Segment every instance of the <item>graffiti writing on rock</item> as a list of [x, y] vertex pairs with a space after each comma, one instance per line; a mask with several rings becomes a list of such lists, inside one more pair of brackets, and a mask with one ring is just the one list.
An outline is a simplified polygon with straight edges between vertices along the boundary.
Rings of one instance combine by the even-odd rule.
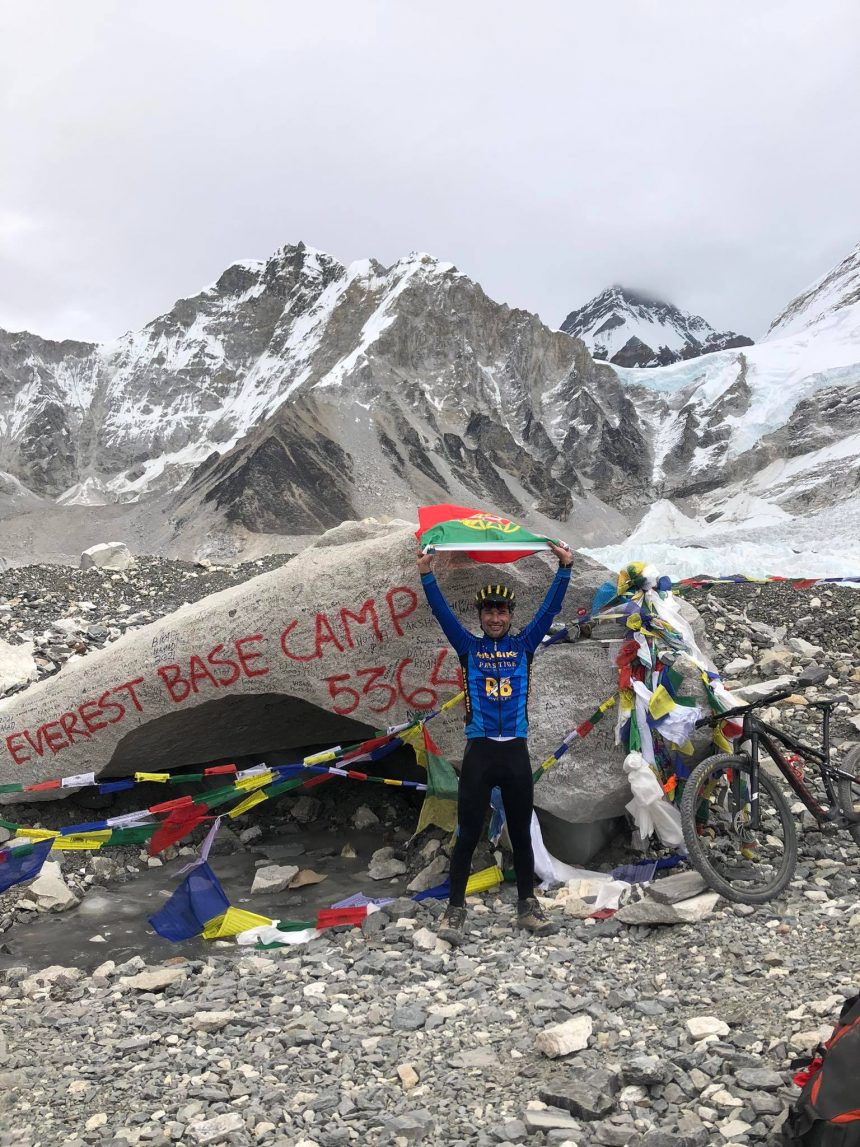
[[43, 722], [34, 730], [26, 728], [5, 738], [7, 748], [14, 762], [21, 765], [45, 755], [46, 750], [55, 754], [79, 741], [89, 740], [95, 733], [123, 720], [131, 708], [141, 712], [143, 708], [136, 689], [145, 683], [142, 676], [105, 690], [97, 700], [86, 700], [73, 709], [60, 714], [56, 719]]
[[[371, 596], [356, 606], [337, 606], [306, 617], [290, 619], [270, 636], [259, 632], [215, 642], [192, 652], [181, 652], [181, 633], [175, 629], [154, 635], [150, 645], [150, 667], [147, 674], [111, 687], [33, 728], [14, 729], [10, 719], [0, 730], [10, 757], [20, 766], [90, 740], [102, 730], [119, 724], [131, 715], [144, 712], [146, 700], [161, 692], [176, 706], [200, 696], [212, 696], [248, 681], [275, 673], [274, 691], [289, 691], [282, 675], [299, 673], [312, 692], [314, 684], [329, 701], [333, 713], [348, 715], [360, 707], [374, 714], [386, 713], [398, 703], [414, 711], [432, 711], [442, 698], [442, 690], [462, 688], [462, 673], [455, 654], [449, 647], [437, 650], [429, 676], [410, 657], [388, 658], [377, 648], [405, 635], [404, 623], [418, 608], [418, 594], [408, 586], [394, 586], [378, 599]], [[327, 664], [314, 674], [311, 664], [331, 659], [349, 658], [341, 671]], [[355, 665], [366, 649], [368, 664]]]
[[417, 608], [418, 600], [416, 592], [409, 587], [399, 586], [386, 591], [384, 609], [379, 608], [374, 598], [369, 598], [355, 610], [345, 607], [327, 612], [317, 612], [310, 623], [301, 623], [296, 619], [289, 621], [282, 631], [280, 641], [284, 656], [295, 662], [309, 662], [319, 659], [333, 650], [340, 654], [367, 643], [369, 633], [373, 633], [376, 643], [382, 643], [387, 639], [383, 625], [399, 638], [405, 634], [401, 623]]
[[187, 664], [172, 663], [158, 666], [156, 671], [173, 702], [178, 703], [199, 692], [202, 684], [215, 689], [233, 685], [243, 676], [250, 679], [267, 675], [270, 671], [269, 666], [262, 664], [254, 665], [264, 657], [263, 651], [255, 646], [264, 640], [263, 634], [259, 633], [234, 639], [229, 652], [223, 642], [217, 644], [204, 654], [191, 654]]

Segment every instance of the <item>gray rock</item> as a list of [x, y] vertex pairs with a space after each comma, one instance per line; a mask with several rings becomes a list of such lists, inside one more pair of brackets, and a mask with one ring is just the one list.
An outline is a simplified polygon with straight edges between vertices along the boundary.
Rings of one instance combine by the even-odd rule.
[[762, 1091], [766, 1092], [775, 1091], [783, 1086], [782, 1076], [777, 1072], [767, 1068], [756, 1068], [744, 1067], [736, 1070], [735, 1076], [738, 1086], [749, 1091]]
[[624, 1063], [622, 1067], [622, 1078], [625, 1085], [640, 1085], [649, 1087], [666, 1082], [671, 1074], [666, 1064], [660, 1057], [651, 1055], [636, 1056]]
[[57, 912], [66, 911], [77, 906], [80, 902], [79, 898], [68, 886], [63, 879], [60, 865], [52, 861], [45, 861], [39, 874], [29, 887], [29, 894], [34, 897], [40, 910]]
[[266, 865], [255, 870], [251, 891], [252, 895], [261, 894], [273, 894], [283, 891], [297, 874], [299, 870], [297, 866]]
[[163, 966], [148, 969], [131, 976], [121, 976], [118, 982], [121, 987], [132, 988], [144, 992], [157, 992], [184, 980], [187, 974], [186, 968], [180, 967]]
[[413, 1031], [423, 1027], [427, 1019], [427, 1014], [422, 1008], [415, 1006], [397, 1008], [391, 1016], [390, 1025], [394, 1030], [403, 1031]]
[[565, 1109], [575, 1116], [588, 1121], [600, 1120], [610, 1114], [615, 1106], [615, 1096], [618, 1090], [618, 1079], [616, 1075], [605, 1071], [591, 1071], [576, 1074], [564, 1081], [550, 1081], [539, 1089], [539, 1098], [552, 1106]]
[[196, 1143], [204, 1147], [209, 1144], [214, 1144], [222, 1141], [233, 1133], [244, 1131], [245, 1125], [242, 1116], [237, 1112], [228, 1112], [198, 1123], [191, 1124], [188, 1128], [188, 1133]]
[[655, 901], [649, 895], [641, 900], [625, 905], [616, 912], [613, 919], [623, 924], [633, 925], [679, 924], [681, 920], [673, 906]]
[[527, 1110], [524, 1114], [523, 1118], [527, 1128], [531, 1132], [546, 1132], [556, 1129], [578, 1131], [580, 1127], [580, 1123], [565, 1110], [548, 1108], [544, 1110]]
[[352, 819], [352, 823], [357, 830], [364, 830], [379, 825], [380, 821], [377, 815], [366, 805], [361, 805], [356, 811]]
[[649, 887], [648, 894], [649, 898], [659, 903], [671, 905], [698, 895], [707, 890], [707, 884], [698, 872], [691, 870], [687, 872], [675, 873], [669, 876], [657, 880]]
[[474, 1049], [467, 1049], [454, 1053], [448, 1061], [451, 1066], [462, 1070], [473, 1069], [491, 1069], [499, 1066], [499, 1057], [491, 1048], [476, 1048]]

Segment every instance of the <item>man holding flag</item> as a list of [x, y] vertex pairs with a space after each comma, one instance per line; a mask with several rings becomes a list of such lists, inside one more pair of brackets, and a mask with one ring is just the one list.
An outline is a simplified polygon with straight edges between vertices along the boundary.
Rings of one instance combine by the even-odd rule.
[[467, 742], [459, 783], [458, 832], [449, 872], [450, 898], [438, 935], [456, 945], [463, 942], [465, 927], [465, 888], [493, 789], [500, 788], [513, 853], [518, 889], [518, 926], [543, 936], [555, 930], [534, 895], [534, 865], [530, 829], [533, 807], [533, 780], [526, 739], [528, 731], [527, 704], [532, 657], [561, 607], [569, 583], [572, 557], [569, 547], [546, 540], [539, 548], [549, 548], [559, 561], [559, 569], [545, 599], [528, 625], [514, 635], [510, 631], [516, 602], [514, 589], [501, 583], [482, 585], [474, 597], [482, 635], [475, 636], [460, 623], [441, 591], [432, 570], [432, 554], [419, 550], [417, 565], [430, 608], [459, 657], [463, 672], [466, 704], [465, 731]]

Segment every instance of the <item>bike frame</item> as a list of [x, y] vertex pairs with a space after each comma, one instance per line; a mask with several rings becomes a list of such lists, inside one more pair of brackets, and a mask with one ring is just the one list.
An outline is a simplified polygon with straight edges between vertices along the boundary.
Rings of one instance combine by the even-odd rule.
[[[752, 712], [744, 713], [742, 734], [734, 740], [733, 748], [737, 754], [749, 746], [750, 766], [750, 829], [757, 830], [759, 826], [759, 745], [763, 745], [789, 786], [819, 823], [830, 822], [841, 828], [846, 827], [851, 822], [838, 811], [838, 804], [832, 783], [833, 779], [846, 779], [860, 784], [860, 779], [831, 764], [830, 741], [830, 725], [831, 709], [823, 709], [822, 746], [820, 750], [804, 744], [789, 734], [763, 721]], [[800, 757], [806, 764], [815, 764], [820, 772], [829, 803], [829, 809], [820, 805], [801, 777], [795, 771], [776, 745], [777, 741]], [[741, 795], [738, 789], [734, 795], [740, 806]]]

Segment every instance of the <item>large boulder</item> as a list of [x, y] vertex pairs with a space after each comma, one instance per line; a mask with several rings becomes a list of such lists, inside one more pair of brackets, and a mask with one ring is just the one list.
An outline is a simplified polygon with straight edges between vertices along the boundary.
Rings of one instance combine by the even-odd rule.
[[19, 645], [12, 645], [0, 639], [0, 694], [22, 687], [37, 679], [38, 675], [38, 669], [32, 654], [33, 644], [29, 642]]
[[[88, 772], [106, 778], [308, 746], [352, 742], [438, 705], [459, 690], [459, 662], [429, 612], [416, 574], [414, 527], [404, 522], [367, 522], [339, 526], [281, 568], [187, 606], [99, 651], [68, 664], [60, 674], [0, 703], [0, 781], [31, 783]], [[530, 704], [531, 752], [534, 765], [551, 755], [565, 735], [617, 691], [616, 640], [550, 646], [535, 656]], [[623, 753], [613, 745], [613, 712], [591, 734], [573, 747], [536, 787], [536, 804], [568, 822], [587, 822], [620, 814], [630, 794], [621, 768]], [[524, 625], [545, 595], [556, 565], [546, 554], [501, 567], [477, 566], [462, 554], [438, 555], [436, 576], [453, 607], [468, 626], [476, 623], [471, 599], [478, 580], [505, 579], [515, 584], [519, 601], [517, 624]], [[587, 606], [607, 571], [578, 554], [561, 618], [574, 618], [578, 606]], [[430, 728], [442, 751], [456, 763], [462, 758], [462, 707], [434, 719]]]
[[96, 567], [113, 571], [124, 571], [134, 564], [134, 558], [127, 546], [120, 542], [99, 543], [83, 551], [80, 558], [80, 568], [84, 570]]

